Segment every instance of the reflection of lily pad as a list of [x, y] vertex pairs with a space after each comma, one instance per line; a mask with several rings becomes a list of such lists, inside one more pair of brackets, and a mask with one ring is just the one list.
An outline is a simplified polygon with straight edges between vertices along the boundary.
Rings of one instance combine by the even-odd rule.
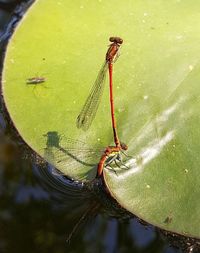
[[[87, 162], [92, 166], [87, 166], [67, 155], [60, 161], [63, 156], [56, 146], [48, 147], [47, 133], [57, 133], [61, 138], [59, 145], [68, 149], [66, 139], [76, 139], [86, 143], [87, 148], [94, 150], [111, 145], [113, 140], [110, 119], [108, 89], [105, 90], [100, 106], [91, 128], [85, 132], [76, 128], [76, 118], [81, 109], [105, 57], [106, 47], [109, 37], [113, 35], [121, 36], [124, 40], [120, 57], [114, 66], [114, 74], [116, 113], [120, 139], [129, 145], [128, 157], [124, 157], [125, 163], [131, 169], [117, 169], [117, 175], [111, 170], [104, 169], [104, 176], [107, 187], [122, 206], [146, 220], [161, 227], [184, 234], [200, 237], [200, 205], [198, 200], [200, 196], [199, 162], [199, 87], [200, 73], [198, 52], [200, 35], [199, 16], [200, 3], [193, 1], [160, 0], [148, 2], [144, 0], [140, 1], [127, 0], [123, 1], [63, 1], [44, 0], [35, 2], [17, 29], [8, 46], [5, 60], [3, 76], [3, 93], [8, 110], [18, 130], [27, 143], [35, 150], [49, 159], [61, 172], [76, 179], [94, 179], [96, 165], [100, 158], [94, 154]], [[26, 85], [25, 80], [36, 75], [46, 77], [45, 88], [38, 86], [34, 90]], [[167, 217], [171, 217], [169, 222], [165, 222]], [[69, 159], [74, 162], [69, 164]]]

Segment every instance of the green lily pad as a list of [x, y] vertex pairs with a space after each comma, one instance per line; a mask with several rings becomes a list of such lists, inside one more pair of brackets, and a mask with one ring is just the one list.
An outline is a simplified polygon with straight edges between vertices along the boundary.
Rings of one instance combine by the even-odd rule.
[[[8, 45], [3, 72], [3, 93], [7, 108], [16, 127], [23, 138], [32, 148], [58, 168], [62, 173], [76, 179], [92, 180], [96, 173], [96, 166], [99, 161], [102, 148], [113, 144], [110, 116], [108, 86], [105, 90], [96, 116], [90, 129], [85, 132], [76, 128], [76, 119], [104, 60], [109, 36], [121, 36], [124, 40], [120, 57], [114, 65], [114, 76], [116, 115], [120, 139], [129, 145], [127, 156], [123, 155], [124, 165], [120, 164], [120, 169], [104, 169], [104, 181], [112, 195], [123, 207], [147, 221], [162, 228], [190, 236], [200, 238], [200, 205], [198, 201], [200, 195], [199, 162], [199, 103], [200, 85], [199, 44], [200, 38], [199, 11], [200, 5], [197, 1], [159, 0], [150, 2], [145, 0], [105, 1], [65, 1], [42, 0], [36, 2], [29, 10], [16, 30]], [[46, 82], [35, 85], [26, 84], [27, 78], [44, 77]]]

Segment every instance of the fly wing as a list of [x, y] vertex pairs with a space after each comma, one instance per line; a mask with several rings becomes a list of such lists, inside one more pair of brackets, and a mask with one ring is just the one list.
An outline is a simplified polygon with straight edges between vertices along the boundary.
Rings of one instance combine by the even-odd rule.
[[91, 126], [92, 122], [95, 117], [103, 92], [105, 84], [105, 79], [108, 66], [107, 62], [105, 61], [99, 72], [94, 84], [89, 95], [86, 100], [84, 105], [80, 113], [77, 118], [76, 124], [77, 128], [82, 128], [85, 132]]

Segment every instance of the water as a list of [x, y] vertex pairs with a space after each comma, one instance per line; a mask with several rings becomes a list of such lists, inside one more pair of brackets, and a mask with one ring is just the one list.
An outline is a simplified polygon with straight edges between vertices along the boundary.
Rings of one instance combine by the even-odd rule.
[[[73, 182], [67, 179], [59, 180], [51, 175], [51, 167], [43, 161], [36, 159], [34, 155], [23, 142], [14, 129], [7, 114], [3, 108], [3, 103], [1, 98], [0, 123], [0, 235], [0, 252], [4, 253], [26, 253], [41, 253], [49, 252], [56, 253], [66, 252], [73, 253], [85, 252], [114, 253], [127, 253], [131, 252], [138, 253], [169, 253], [182, 252], [177, 248], [170, 247], [168, 240], [153, 226], [142, 225], [136, 218], [128, 218], [124, 216], [116, 218], [116, 213], [108, 212], [109, 207], [102, 204], [102, 198], [86, 187], [79, 183]], [[10, 35], [11, 28], [17, 21], [20, 17], [23, 10], [31, 1], [0, 1], [0, 44], [3, 49], [7, 40]], [[86, 214], [77, 231], [72, 236], [70, 242], [65, 242], [77, 223]]]

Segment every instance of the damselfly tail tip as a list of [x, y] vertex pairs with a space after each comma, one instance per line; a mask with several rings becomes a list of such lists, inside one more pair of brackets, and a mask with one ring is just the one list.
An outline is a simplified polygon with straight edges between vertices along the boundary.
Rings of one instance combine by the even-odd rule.
[[71, 239], [72, 235], [71, 234], [69, 235], [68, 236], [66, 240], [66, 243], [69, 244], [71, 243]]

